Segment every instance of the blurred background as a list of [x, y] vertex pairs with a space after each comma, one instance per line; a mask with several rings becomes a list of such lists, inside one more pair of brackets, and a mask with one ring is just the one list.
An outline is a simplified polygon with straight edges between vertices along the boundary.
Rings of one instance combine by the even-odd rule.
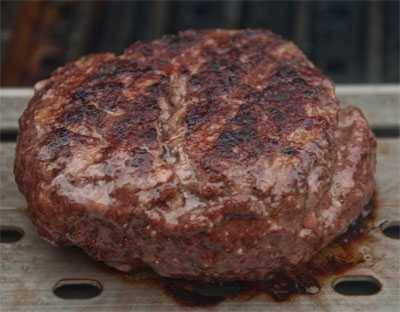
[[45, 78], [56, 68], [87, 53], [110, 51], [119, 53], [131, 43], [137, 40], [147, 41], [167, 34], [190, 28], [241, 28], [250, 27], [268, 28], [298, 44], [309, 57], [317, 65], [337, 83], [399, 83], [399, 1], [104, 1], [34, 1], [1, 1], [1, 86], [32, 86], [35, 81]]

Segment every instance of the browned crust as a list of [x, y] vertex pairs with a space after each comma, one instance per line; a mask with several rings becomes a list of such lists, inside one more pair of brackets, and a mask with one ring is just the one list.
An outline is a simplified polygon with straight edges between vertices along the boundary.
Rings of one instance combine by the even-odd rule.
[[[342, 120], [353, 118], [343, 130], [338, 130], [339, 108], [332, 83], [313, 66], [295, 45], [268, 31], [260, 30], [227, 31], [209, 30], [205, 31], [189, 31], [148, 43], [135, 43], [118, 56], [111, 54], [91, 55], [60, 68], [47, 80], [36, 84], [35, 94], [21, 118], [15, 165], [16, 181], [27, 199], [30, 213], [42, 236], [54, 244], [76, 244], [99, 260], [133, 266], [140, 259], [164, 275], [206, 279], [256, 279], [279, 267], [304, 261], [346, 227], [359, 212], [361, 205], [370, 198], [373, 187], [374, 140], [363, 117], [355, 111], [342, 113]], [[343, 144], [341, 137], [345, 131], [350, 137], [357, 131], [363, 139], [351, 141], [346, 150], [351, 150], [353, 143], [363, 156], [355, 162], [345, 162], [353, 180], [352, 190], [362, 190], [363, 196], [347, 196], [333, 219], [327, 217], [332, 206], [332, 182], [339, 169], [337, 148]], [[345, 209], [351, 201], [353, 209]], [[265, 261], [255, 261], [265, 255]]]

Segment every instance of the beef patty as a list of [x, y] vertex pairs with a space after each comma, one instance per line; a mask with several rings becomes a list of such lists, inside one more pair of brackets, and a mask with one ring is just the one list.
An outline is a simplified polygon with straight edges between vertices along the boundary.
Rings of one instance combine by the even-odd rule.
[[41, 236], [54, 245], [76, 245], [98, 260], [126, 272], [147, 264], [162, 276], [213, 281], [262, 279], [275, 270], [287, 270], [305, 262], [345, 230], [359, 215], [373, 194], [375, 163], [375, 140], [361, 112], [355, 108], [341, 109], [332, 84], [303, 54], [295, 45], [266, 30], [208, 30], [185, 32], [148, 43], [136, 42], [119, 55], [109, 53], [87, 56], [56, 70], [50, 78], [35, 85], [35, 93], [21, 118], [15, 165], [16, 182], [27, 200], [29, 213]]

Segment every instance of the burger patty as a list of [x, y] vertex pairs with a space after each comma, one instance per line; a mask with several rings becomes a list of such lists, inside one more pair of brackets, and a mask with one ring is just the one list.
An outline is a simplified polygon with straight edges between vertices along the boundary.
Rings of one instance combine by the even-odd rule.
[[373, 194], [376, 142], [362, 113], [356, 108], [342, 109], [335, 95], [334, 86], [304, 55], [295, 45], [266, 30], [207, 30], [185, 32], [148, 43], [136, 42], [119, 55], [109, 53], [87, 56], [56, 70], [49, 79], [36, 83], [34, 95], [21, 118], [15, 165], [16, 182], [27, 200], [29, 213], [41, 236], [54, 245], [77, 245], [94, 258], [124, 271], [135, 270], [146, 264], [163, 276], [210, 281], [258, 280], [277, 270], [288, 270], [305, 262], [344, 231], [359, 215]]

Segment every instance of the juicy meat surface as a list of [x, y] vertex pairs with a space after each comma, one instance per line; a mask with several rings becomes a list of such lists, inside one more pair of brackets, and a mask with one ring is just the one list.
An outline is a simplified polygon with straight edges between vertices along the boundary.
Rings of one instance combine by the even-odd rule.
[[273, 271], [290, 269], [305, 262], [345, 230], [359, 215], [374, 193], [375, 140], [361, 112], [356, 108], [341, 109], [332, 84], [303, 54], [295, 45], [266, 30], [208, 30], [185, 32], [148, 43], [134, 43], [119, 56], [110, 53], [87, 56], [56, 70], [50, 78], [35, 85], [35, 94], [21, 118], [15, 165], [16, 181], [27, 200], [29, 213], [41, 236], [55, 245], [77, 245], [96, 259], [126, 272], [147, 264], [163, 276], [212, 281], [263, 279]]

